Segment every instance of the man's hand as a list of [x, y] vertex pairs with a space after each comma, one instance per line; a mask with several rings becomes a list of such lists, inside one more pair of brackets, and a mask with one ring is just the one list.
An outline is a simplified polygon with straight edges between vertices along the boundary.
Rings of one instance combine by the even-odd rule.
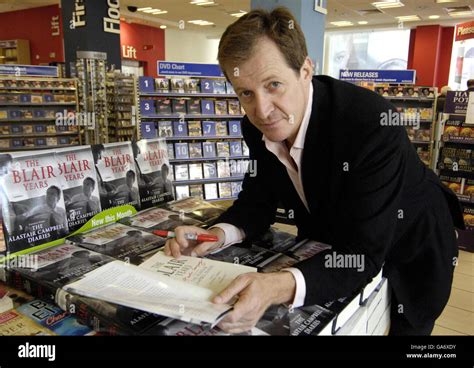
[[[213, 228], [209, 230], [205, 230], [201, 228], [193, 226], [179, 226], [174, 230], [176, 237], [168, 240], [165, 245], [164, 251], [167, 256], [171, 256], [178, 258], [182, 255], [199, 256], [203, 256], [210, 253], [223, 245], [225, 241], [225, 233], [220, 228]], [[205, 242], [199, 243], [195, 241], [187, 240], [185, 237], [185, 233], [200, 234], [210, 234], [218, 236], [218, 242]]]
[[293, 300], [296, 289], [296, 282], [293, 276], [290, 272], [283, 271], [274, 273], [249, 273], [238, 276], [230, 285], [217, 296], [213, 300], [214, 303], [228, 303], [233, 297], [238, 296], [238, 300], [234, 306], [233, 311], [226, 316], [218, 325], [223, 331], [229, 333], [239, 333], [251, 330], [258, 322], [268, 307], [274, 304], [290, 303]]

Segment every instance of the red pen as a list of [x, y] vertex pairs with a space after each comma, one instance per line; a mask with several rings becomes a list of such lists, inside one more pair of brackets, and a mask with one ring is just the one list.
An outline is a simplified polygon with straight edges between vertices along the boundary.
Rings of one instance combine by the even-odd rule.
[[[213, 242], [218, 241], [218, 237], [214, 235], [207, 234], [185, 233], [185, 238], [188, 240], [192, 240], [200, 242]], [[176, 234], [175, 233], [171, 231], [161, 230], [155, 230], [154, 229], [153, 234], [166, 238], [175, 238]]]

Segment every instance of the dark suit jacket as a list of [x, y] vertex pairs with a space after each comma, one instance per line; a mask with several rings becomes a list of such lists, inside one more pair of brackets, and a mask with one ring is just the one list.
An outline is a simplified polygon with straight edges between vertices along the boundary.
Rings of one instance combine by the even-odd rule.
[[[245, 118], [243, 122], [243, 135], [250, 149], [250, 159], [257, 161], [257, 176], [246, 175], [241, 193], [233, 206], [216, 221], [230, 223], [243, 229], [250, 240], [262, 234], [274, 221], [277, 202], [281, 201], [289, 211], [293, 209], [299, 237], [312, 239], [332, 245], [332, 250], [325, 251], [294, 266], [303, 272], [306, 283], [305, 305], [319, 304], [357, 292], [377, 274], [384, 264], [384, 271], [407, 318], [416, 326], [436, 318], [445, 306], [451, 289], [454, 259], [458, 254], [453, 223], [462, 228], [464, 223], [456, 196], [442, 185], [437, 176], [421, 162], [403, 127], [381, 126], [381, 113], [397, 109], [377, 93], [325, 76], [313, 77], [314, 96], [311, 116], [306, 136], [302, 161], [302, 174], [304, 190], [310, 212], [303, 205], [282, 163], [270, 152], [266, 150], [261, 133]], [[331, 268], [325, 266], [326, 259], [334, 250], [339, 254], [360, 254], [364, 256], [364, 272], [358, 272], [356, 268]]]

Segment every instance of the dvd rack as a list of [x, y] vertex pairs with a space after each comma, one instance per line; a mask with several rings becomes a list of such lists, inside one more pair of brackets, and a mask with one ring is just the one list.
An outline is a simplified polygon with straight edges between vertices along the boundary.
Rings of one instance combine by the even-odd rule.
[[42, 149], [48, 149], [81, 144], [79, 131], [76, 121], [76, 114], [78, 101], [76, 79], [4, 76], [0, 78], [0, 152]]
[[437, 87], [418, 86], [403, 84], [375, 84], [373, 87], [376, 92], [387, 99], [396, 106], [399, 118], [399, 124], [406, 127], [409, 138], [416, 150], [421, 160], [429, 167], [434, 169], [435, 165], [434, 154], [434, 129], [436, 118], [436, 105]]
[[136, 109], [136, 80], [134, 76], [126, 75], [117, 71], [107, 73], [107, 79], [106, 83], [107, 87], [108, 117], [108, 124], [109, 142], [116, 142], [129, 141], [137, 138]]
[[89, 144], [108, 143], [108, 126], [107, 113], [106, 84], [106, 59], [107, 55], [105, 53], [84, 51], [77, 51], [76, 73], [79, 80], [78, 86], [79, 108], [82, 117], [80, 126], [84, 144]]
[[242, 136], [241, 122], [244, 113], [231, 85], [224, 78], [165, 78], [139, 77], [139, 138], [151, 138], [162, 137], [166, 138], [171, 167], [173, 172], [175, 195], [177, 199], [192, 196], [200, 197], [207, 200], [234, 200], [241, 190], [244, 175], [247, 171], [249, 163], [249, 152]]

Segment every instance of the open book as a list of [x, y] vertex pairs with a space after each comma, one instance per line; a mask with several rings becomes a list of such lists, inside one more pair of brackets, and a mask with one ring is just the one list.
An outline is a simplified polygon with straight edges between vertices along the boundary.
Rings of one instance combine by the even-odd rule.
[[102, 300], [193, 323], [207, 323], [213, 326], [217, 324], [223, 316], [232, 310], [232, 306], [227, 304], [213, 304], [211, 300], [231, 283], [234, 278], [243, 273], [256, 272], [255, 268], [199, 258], [182, 256], [179, 260], [166, 256], [163, 252], [159, 252], [138, 267], [121, 261], [114, 261], [86, 274], [84, 278], [64, 286], [64, 290], [73, 293]]

